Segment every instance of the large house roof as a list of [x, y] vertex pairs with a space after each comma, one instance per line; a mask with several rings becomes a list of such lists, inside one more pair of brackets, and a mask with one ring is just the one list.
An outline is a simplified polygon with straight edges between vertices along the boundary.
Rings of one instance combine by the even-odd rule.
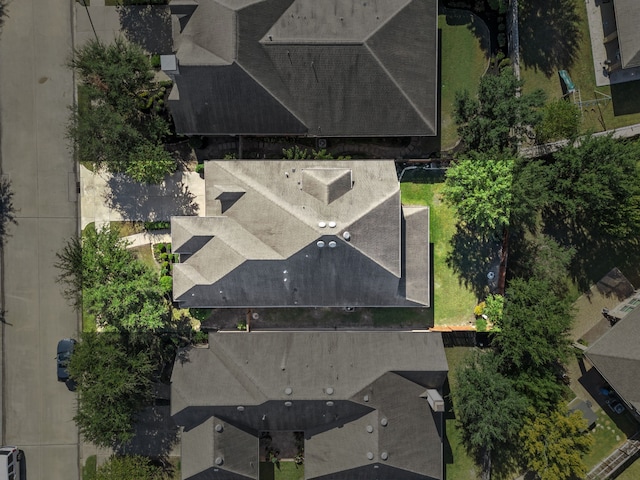
[[365, 306], [424, 306], [430, 303], [429, 278], [429, 213], [426, 207], [401, 208], [400, 193], [394, 161], [209, 161], [205, 168], [206, 217], [172, 217], [172, 250], [180, 255], [180, 263], [174, 266], [174, 299], [187, 307]]
[[178, 357], [172, 375], [172, 416], [183, 428], [183, 478], [258, 478], [257, 437], [264, 431], [303, 431], [305, 439], [305, 478], [370, 479], [374, 469], [379, 479], [442, 479], [442, 414], [432, 411], [425, 397], [426, 389], [441, 389], [448, 369], [440, 334], [425, 332], [289, 332], [220, 332], [210, 334], [209, 349], [191, 348]]
[[640, 347], [640, 308], [635, 308], [640, 302], [637, 296], [631, 299], [631, 303], [625, 302], [616, 312], [626, 313], [624, 305], [634, 308], [619, 321], [605, 334], [590, 346], [586, 352], [587, 357], [605, 379], [627, 403], [635, 408], [636, 412], [640, 412]]
[[170, 5], [174, 16], [174, 40], [178, 69], [171, 74], [175, 81], [168, 103], [178, 131], [185, 134], [233, 135], [238, 134], [302, 134], [314, 136], [370, 136], [435, 135], [437, 131], [437, 0], [322, 0], [173, 0]]
[[640, 67], [640, 30], [638, 26], [640, 23], [640, 3], [636, 0], [614, 0], [614, 7], [615, 12], [621, 63], [623, 68]]

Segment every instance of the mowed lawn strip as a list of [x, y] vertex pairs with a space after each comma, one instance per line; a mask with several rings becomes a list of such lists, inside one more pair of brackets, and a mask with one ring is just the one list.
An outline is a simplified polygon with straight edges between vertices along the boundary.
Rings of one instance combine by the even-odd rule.
[[473, 318], [473, 309], [477, 302], [474, 294], [460, 283], [459, 278], [447, 264], [446, 259], [451, 247], [450, 240], [455, 232], [456, 221], [453, 210], [447, 205], [443, 203], [441, 192], [444, 185], [444, 177], [442, 171], [413, 170], [405, 172], [401, 185], [402, 203], [406, 205], [428, 205], [430, 209], [430, 241], [433, 245], [434, 305], [433, 304], [435, 325], [455, 325], [466, 324]]
[[454, 147], [458, 139], [457, 128], [454, 121], [454, 100], [456, 91], [468, 90], [472, 94], [476, 93], [480, 77], [484, 74], [488, 64], [488, 48], [489, 36], [487, 28], [478, 17], [467, 11], [442, 8], [438, 23], [441, 34], [441, 139], [442, 150], [446, 150]]

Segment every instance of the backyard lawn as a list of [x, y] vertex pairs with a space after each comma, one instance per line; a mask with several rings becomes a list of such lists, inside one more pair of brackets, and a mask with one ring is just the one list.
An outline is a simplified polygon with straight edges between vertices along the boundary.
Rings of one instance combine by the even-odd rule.
[[453, 117], [453, 106], [456, 91], [467, 90], [473, 93], [477, 91], [479, 80], [485, 71], [488, 64], [488, 51], [489, 33], [483, 22], [475, 15], [467, 11], [442, 8], [439, 17], [439, 28], [441, 32], [441, 66], [441, 147], [443, 151], [454, 147], [458, 138], [456, 126]]
[[441, 171], [414, 170], [405, 172], [401, 185], [402, 203], [406, 205], [428, 205], [430, 209], [430, 241], [434, 244], [433, 251], [434, 299], [433, 304], [435, 325], [454, 325], [467, 324], [473, 317], [473, 310], [476, 304], [476, 296], [461, 284], [458, 277], [447, 264], [446, 259], [451, 248], [450, 240], [455, 231], [455, 220], [453, 210], [442, 202], [441, 191], [444, 184], [444, 177]]
[[594, 99], [597, 95], [594, 90], [613, 97], [613, 101], [587, 107], [584, 111], [582, 130], [586, 132], [607, 130], [640, 122], [640, 81], [596, 88], [593, 61], [585, 2], [581, 0], [540, 0], [536, 2], [521, 2], [519, 20], [521, 51], [521, 76], [525, 83], [524, 87], [525, 93], [541, 87], [546, 92], [549, 99], [560, 99], [563, 93], [557, 70], [566, 69], [579, 90], [583, 101]]

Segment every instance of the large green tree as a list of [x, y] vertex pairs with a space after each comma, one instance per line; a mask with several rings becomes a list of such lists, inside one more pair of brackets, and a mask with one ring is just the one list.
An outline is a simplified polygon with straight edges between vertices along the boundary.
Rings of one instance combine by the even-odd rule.
[[567, 100], [561, 99], [546, 103], [543, 109], [543, 114], [542, 119], [536, 130], [538, 141], [543, 142], [548, 142], [563, 139], [574, 139], [578, 133], [581, 121], [581, 113], [579, 108], [573, 103]]
[[162, 147], [162, 141], [169, 133], [169, 124], [160, 109], [152, 108], [154, 95], [164, 93], [164, 88], [154, 82], [154, 76], [148, 57], [140, 47], [121, 38], [116, 38], [111, 44], [105, 44], [98, 40], [91, 40], [75, 51], [69, 66], [78, 74], [81, 84], [79, 91], [79, 106], [73, 109], [68, 128], [68, 134], [81, 160], [93, 163], [96, 168], [105, 168], [114, 173], [124, 173], [139, 181], [158, 183], [169, 173], [175, 171], [176, 164], [169, 152]]
[[132, 332], [136, 330], [151, 331], [163, 328], [169, 320], [168, 307], [159, 284], [157, 275], [128, 251], [125, 242], [120, 238], [118, 228], [108, 225], [96, 229], [92, 226], [86, 227], [81, 238], [72, 238], [57, 255], [58, 260], [56, 265], [60, 270], [59, 280], [65, 284], [65, 293], [77, 308], [82, 306], [86, 312], [95, 316], [97, 326], [103, 329]]
[[558, 407], [547, 414], [532, 412], [528, 417], [520, 434], [520, 439], [522, 447], [523, 462], [528, 470], [535, 472], [540, 480], [569, 480], [577, 478], [583, 478], [587, 472], [583, 458], [590, 451], [595, 439], [587, 433], [587, 423], [581, 412], [568, 412], [565, 407]]
[[459, 220], [478, 230], [484, 237], [490, 237], [509, 225], [512, 202], [512, 175], [514, 159], [494, 153], [488, 153], [470, 152], [469, 154], [455, 161], [447, 171], [445, 185], [443, 191], [445, 201], [453, 207]]
[[452, 389], [456, 417], [462, 431], [463, 442], [482, 468], [482, 479], [491, 479], [493, 458], [497, 453], [504, 462], [516, 441], [523, 424], [523, 417], [527, 407], [527, 400], [514, 388], [513, 383], [498, 370], [498, 360], [491, 351], [486, 352], [474, 352], [461, 368], [454, 372], [455, 389]]
[[84, 437], [98, 446], [107, 447], [125, 443], [133, 437], [135, 416], [151, 399], [153, 394], [152, 381], [155, 366], [146, 352], [131, 348], [126, 339], [119, 334], [108, 333], [84, 332], [74, 351], [68, 367], [72, 379], [76, 384], [78, 395], [77, 413], [74, 419]]
[[460, 136], [469, 150], [475, 150], [487, 152], [496, 149], [500, 151], [515, 151], [518, 143], [531, 127], [535, 127], [540, 122], [541, 116], [539, 109], [544, 103], [545, 95], [542, 90], [537, 90], [531, 93], [518, 95], [523, 85], [522, 81], [517, 80], [511, 68], [504, 68], [498, 75], [489, 74], [482, 77], [479, 85], [477, 98], [473, 98], [468, 91], [456, 92], [455, 101], [455, 118]]
[[541, 411], [550, 409], [560, 401], [563, 390], [558, 378], [562, 371], [562, 363], [568, 359], [570, 344], [568, 333], [572, 322], [571, 305], [566, 299], [557, 295], [550, 283], [543, 279], [533, 278], [526, 280], [517, 278], [510, 281], [507, 291], [502, 319], [497, 325], [501, 328], [496, 332], [493, 342], [502, 373], [513, 379], [517, 388]]
[[568, 146], [555, 154], [547, 166], [546, 173], [549, 179], [547, 204], [543, 212], [545, 221], [562, 227], [568, 225], [570, 235], [573, 241], [580, 242], [582, 238], [595, 236], [616, 239], [629, 239], [640, 235], [640, 171], [639, 167], [640, 151], [640, 142], [629, 140], [617, 140], [609, 136], [592, 137], [583, 138], [577, 146]]

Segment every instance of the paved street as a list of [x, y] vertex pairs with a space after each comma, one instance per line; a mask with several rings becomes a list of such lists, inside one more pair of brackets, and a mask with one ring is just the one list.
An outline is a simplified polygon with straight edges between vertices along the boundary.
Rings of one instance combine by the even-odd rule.
[[11, 227], [11, 235], [4, 251], [4, 296], [5, 322], [2, 326], [2, 443], [18, 445], [25, 452], [27, 479], [78, 479], [78, 434], [73, 419], [76, 396], [56, 380], [55, 363], [56, 344], [59, 338], [78, 335], [78, 315], [60, 295], [60, 286], [56, 283], [55, 254], [77, 229], [77, 205], [73, 159], [67, 148], [64, 132], [70, 104], [73, 98], [73, 79], [70, 71], [64, 66], [72, 49], [72, 2], [68, 0], [51, 0], [46, 2], [14, 1], [8, 3], [8, 13], [0, 37], [0, 112], [2, 173], [12, 180], [15, 195], [14, 203], [18, 213], [18, 225]]

